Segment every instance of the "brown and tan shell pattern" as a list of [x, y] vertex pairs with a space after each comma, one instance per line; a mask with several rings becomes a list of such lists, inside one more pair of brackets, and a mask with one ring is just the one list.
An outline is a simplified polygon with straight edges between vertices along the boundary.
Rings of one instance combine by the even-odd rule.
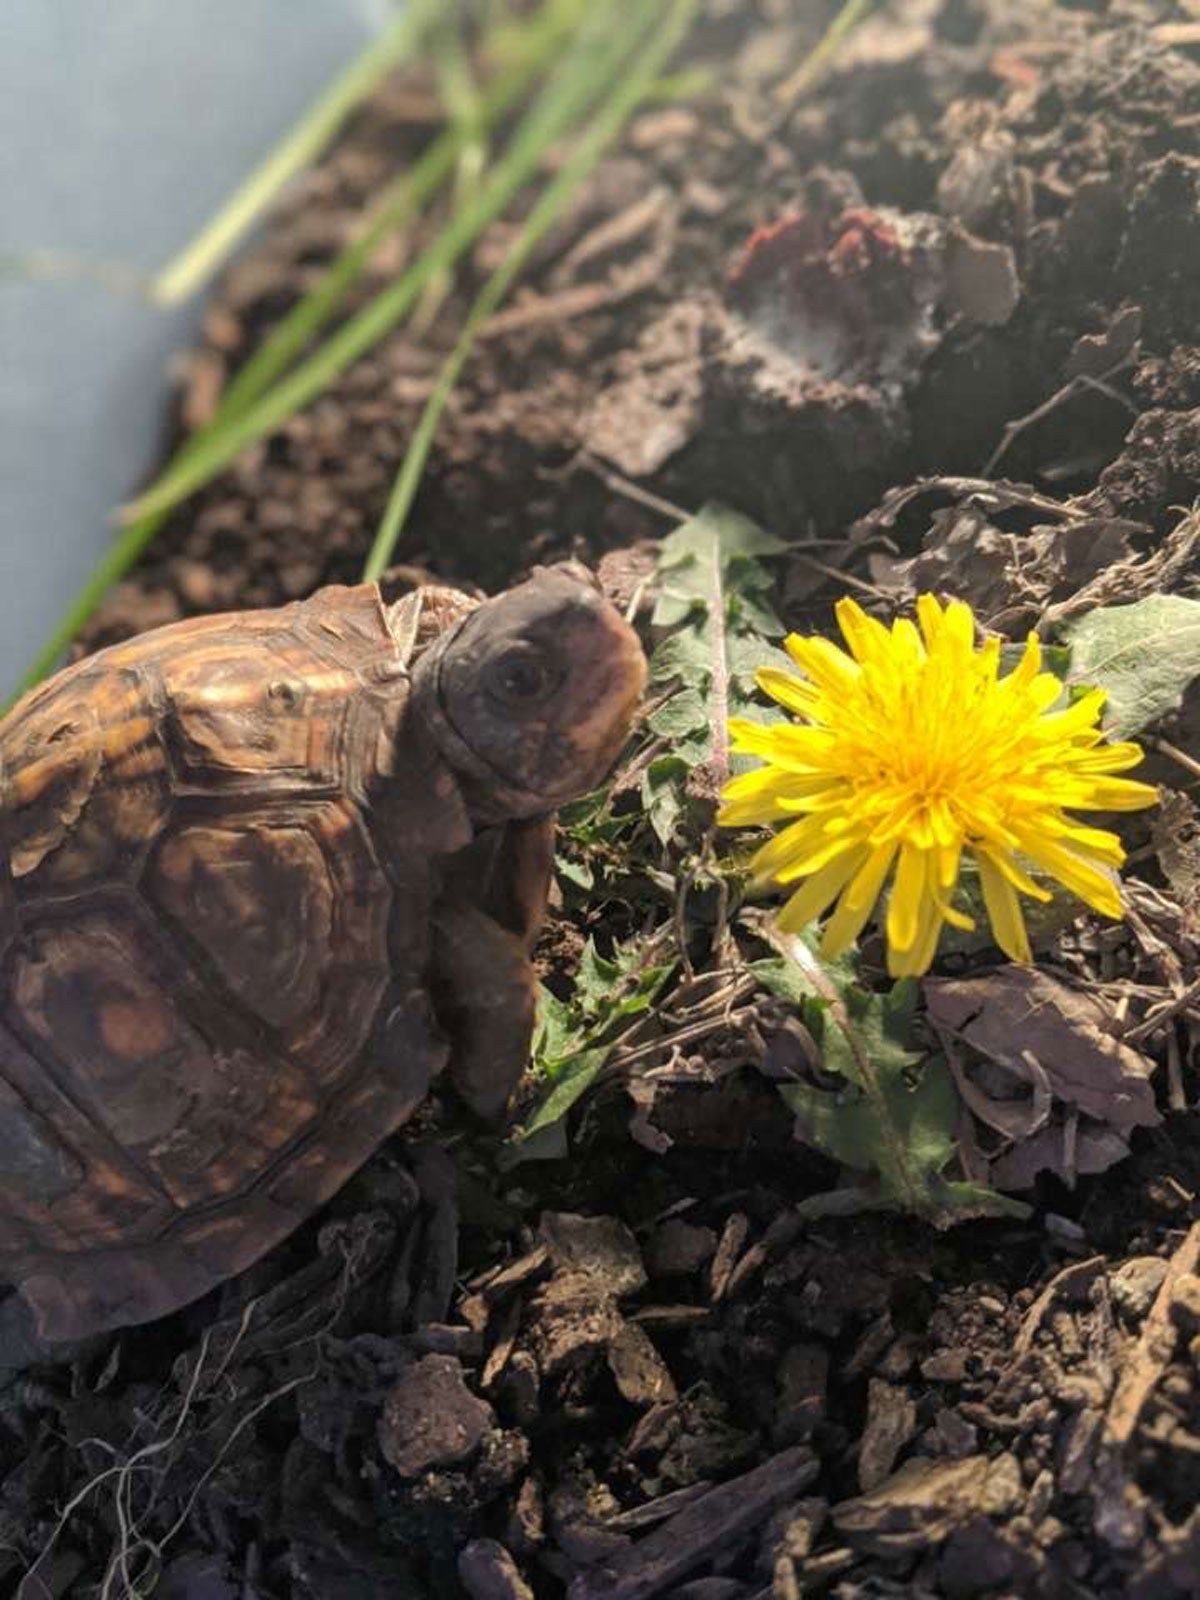
[[409, 837], [394, 859], [386, 859], [367, 797], [388, 760], [408, 696], [402, 652], [374, 587], [330, 590], [278, 611], [194, 620], [112, 648], [69, 669], [23, 700], [0, 729], [4, 869], [0, 875], [0, 1279], [19, 1284], [49, 1339], [150, 1318], [190, 1299], [251, 1262], [327, 1197], [422, 1097], [446, 1053], [419, 978], [429, 954], [429, 851], [462, 844], [457, 835], [440, 841], [437, 762], [402, 786]]

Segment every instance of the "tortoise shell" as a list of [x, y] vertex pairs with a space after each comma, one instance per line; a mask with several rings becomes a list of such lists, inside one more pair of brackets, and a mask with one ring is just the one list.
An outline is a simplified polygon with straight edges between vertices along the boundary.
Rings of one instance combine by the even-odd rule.
[[428, 605], [441, 629], [422, 652], [419, 610], [410, 599], [388, 609], [374, 586], [326, 589], [298, 605], [173, 624], [82, 660], [27, 696], [0, 725], [0, 1277], [19, 1286], [45, 1339], [67, 1339], [164, 1314], [246, 1267], [303, 1220], [410, 1114], [447, 1061], [463, 1097], [485, 1113], [500, 1109], [525, 1062], [533, 1019], [528, 954], [550, 876], [549, 812], [599, 780], [623, 738], [643, 681], [643, 661], [635, 637], [579, 568], [552, 568], [488, 603]]

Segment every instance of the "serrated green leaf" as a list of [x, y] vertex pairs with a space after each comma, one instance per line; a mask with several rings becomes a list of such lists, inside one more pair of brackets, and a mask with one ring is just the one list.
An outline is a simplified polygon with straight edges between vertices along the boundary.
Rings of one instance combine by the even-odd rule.
[[788, 546], [743, 514], [711, 502], [664, 538], [660, 546], [659, 566], [662, 577], [662, 595], [690, 602], [707, 601], [711, 592], [707, 570], [715, 547], [723, 574], [734, 563], [745, 563], [751, 571], [751, 581], [760, 591], [770, 587], [769, 576], [764, 583], [757, 575], [763, 571], [757, 564], [763, 558], [783, 554]]
[[768, 639], [752, 634], [736, 634], [731, 638], [729, 651], [731, 670], [736, 681], [747, 695], [755, 688], [755, 674], [761, 667], [774, 667], [795, 672], [795, 665], [787, 654]]
[[621, 968], [617, 962], [601, 957], [596, 950], [594, 940], [589, 938], [583, 948], [577, 973], [573, 1001], [575, 1008], [586, 1016], [595, 1014], [603, 1007], [615, 984], [621, 976]]
[[645, 942], [635, 939], [614, 947], [612, 957], [601, 956], [590, 939], [581, 954], [574, 990], [568, 1000], [562, 1000], [544, 986], [540, 991], [533, 1052], [533, 1069], [549, 1087], [530, 1119], [508, 1144], [506, 1165], [525, 1159], [547, 1159], [566, 1152], [565, 1133], [552, 1131], [593, 1083], [631, 1023], [651, 1007], [675, 969], [676, 962], [649, 962]]
[[561, 1121], [572, 1107], [594, 1082], [611, 1052], [613, 1046], [609, 1045], [580, 1051], [561, 1064], [561, 1070], [552, 1088], [514, 1140], [516, 1145]]
[[941, 1223], [951, 1220], [942, 1172], [953, 1153], [960, 1102], [950, 1071], [941, 1056], [924, 1059], [912, 1047], [911, 1026], [918, 993], [916, 982], [904, 979], [885, 995], [863, 987], [851, 964], [843, 962], [837, 971], [820, 960], [807, 940], [767, 923], [763, 929], [784, 961], [784, 972], [767, 972], [779, 987], [800, 996], [825, 1069], [840, 1076], [843, 1086], [831, 1090], [804, 1083], [780, 1085], [780, 1094], [797, 1116], [800, 1136], [848, 1167], [874, 1174], [881, 1200]]
[[658, 627], [673, 628], [681, 626], [694, 612], [704, 610], [704, 602], [695, 597], [688, 597], [671, 593], [661, 593], [658, 599], [653, 616], [654, 625]]
[[863, 1033], [873, 1035], [872, 1056], [884, 1105], [863, 1090], [855, 1067], [844, 1058], [836, 1068], [827, 1048], [839, 1037], [836, 1029], [827, 1030], [824, 1066], [841, 1071], [847, 1080], [845, 1090], [829, 1091], [792, 1083], [780, 1087], [781, 1096], [801, 1121], [804, 1137], [830, 1156], [853, 1169], [877, 1172], [888, 1198], [920, 1213], [927, 1209], [931, 1183], [954, 1154], [955, 1130], [960, 1104], [951, 1074], [940, 1057], [926, 1061], [920, 1073], [911, 1078], [907, 1072], [920, 1058], [886, 1040], [886, 1030], [877, 1017]]
[[658, 644], [650, 658], [650, 684], [664, 683], [677, 678], [684, 685], [693, 685], [699, 689], [707, 680], [710, 669], [710, 649], [704, 635], [689, 626], [669, 635]]
[[1071, 649], [1070, 681], [1097, 686], [1106, 690], [1105, 730], [1118, 738], [1133, 735], [1180, 706], [1185, 689], [1200, 675], [1200, 601], [1166, 594], [1151, 596], [1129, 605], [1097, 608], [1064, 630]]
[[1024, 1221], [1032, 1215], [1033, 1206], [980, 1184], [959, 1180], [942, 1180], [934, 1190], [942, 1196], [944, 1214], [949, 1220], [962, 1221], [977, 1217], [996, 1217]]
[[763, 590], [759, 587], [765, 583], [765, 593], [774, 592], [774, 582], [770, 574], [746, 563], [740, 592], [735, 592], [730, 602], [736, 623], [753, 630], [766, 638], [781, 638], [785, 631], [774, 609], [759, 597]]
[[543, 985], [538, 994], [538, 1011], [532, 1050], [534, 1060], [543, 1064], [566, 1059], [579, 1046], [580, 1034], [569, 1006]]
[[708, 707], [699, 690], [693, 688], [681, 690], [655, 709], [647, 720], [652, 731], [661, 738], [678, 739], [701, 730], [708, 731]]
[[595, 886], [595, 875], [591, 866], [585, 862], [572, 860], [559, 855], [556, 859], [556, 873], [559, 878], [586, 892]]
[[784, 551], [788, 547], [744, 516], [718, 505], [708, 505], [662, 541], [659, 563], [660, 597], [653, 616], [655, 625], [672, 629], [651, 657], [650, 681], [653, 686], [677, 689], [648, 719], [651, 733], [669, 741], [677, 766], [653, 763], [641, 786], [646, 813], [658, 838], [670, 847], [686, 809], [683, 790], [690, 769], [706, 761], [717, 784], [746, 764], [729, 751], [728, 723], [731, 717], [749, 714], [767, 720], [756, 695], [755, 673], [762, 665], [789, 665], [777, 642], [784, 630], [769, 601], [775, 579], [761, 561]]
[[690, 768], [689, 763], [677, 754], [658, 757], [650, 763], [642, 778], [641, 795], [645, 813], [655, 834], [664, 845], [670, 845], [684, 811], [683, 786]]

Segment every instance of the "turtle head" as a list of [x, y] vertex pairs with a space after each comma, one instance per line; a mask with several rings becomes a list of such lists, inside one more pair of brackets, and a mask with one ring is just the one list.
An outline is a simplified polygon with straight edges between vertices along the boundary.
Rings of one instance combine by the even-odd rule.
[[645, 660], [638, 639], [583, 567], [569, 563], [536, 570], [530, 580], [480, 605], [435, 641], [419, 660], [412, 679], [415, 708], [429, 726], [445, 760], [455, 770], [477, 823], [541, 814], [598, 785], [623, 744], [645, 682]]

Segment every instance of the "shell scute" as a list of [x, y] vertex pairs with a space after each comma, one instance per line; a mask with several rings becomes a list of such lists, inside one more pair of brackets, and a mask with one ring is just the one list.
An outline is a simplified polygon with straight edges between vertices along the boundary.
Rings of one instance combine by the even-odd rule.
[[218, 971], [223, 984], [275, 1029], [295, 1024], [315, 1008], [331, 961], [334, 887], [321, 847], [307, 830], [287, 821], [254, 824], [231, 820], [223, 823], [199, 823], [167, 832], [144, 879], [144, 890], [188, 931]]
[[37, 1058], [85, 1120], [92, 1138], [123, 1151], [144, 1179], [146, 1193], [167, 1210], [201, 1203], [235, 1191], [255, 1164], [267, 1160], [314, 1117], [317, 1104], [300, 1069], [257, 1040], [236, 1038], [232, 1020], [148, 923], [144, 909], [110, 899], [68, 919], [48, 918], [29, 931], [14, 951], [8, 1011], [9, 1023], [32, 1044]]
[[50, 691], [23, 703], [6, 729], [3, 760], [4, 829], [12, 878], [21, 898], [72, 889], [93, 880], [135, 875], [143, 846], [160, 831], [172, 804], [170, 776], [155, 709], [147, 700], [144, 684], [134, 675], [85, 662], [62, 677]]

